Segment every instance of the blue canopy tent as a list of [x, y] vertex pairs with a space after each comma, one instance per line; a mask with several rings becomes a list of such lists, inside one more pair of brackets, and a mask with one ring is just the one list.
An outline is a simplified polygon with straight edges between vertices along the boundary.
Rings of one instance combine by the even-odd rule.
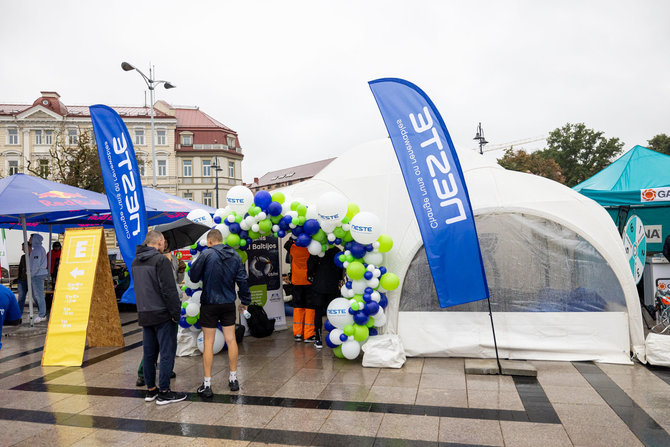
[[[573, 187], [573, 189], [594, 200], [606, 209], [621, 231], [629, 216], [634, 214], [641, 218], [647, 230], [647, 251], [661, 251], [664, 239], [670, 234], [670, 156], [637, 145], [598, 173], [581, 183]], [[658, 234], [650, 234], [649, 226], [662, 226]]]

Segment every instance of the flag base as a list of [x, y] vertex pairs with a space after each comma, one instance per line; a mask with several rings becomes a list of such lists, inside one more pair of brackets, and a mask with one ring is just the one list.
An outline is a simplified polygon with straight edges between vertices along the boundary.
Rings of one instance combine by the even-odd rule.
[[[465, 359], [465, 374], [490, 375], [499, 375], [499, 370], [496, 359]], [[500, 360], [502, 375], [517, 376], [522, 376], [537, 377], [537, 370], [533, 365], [528, 362], [509, 360]]]

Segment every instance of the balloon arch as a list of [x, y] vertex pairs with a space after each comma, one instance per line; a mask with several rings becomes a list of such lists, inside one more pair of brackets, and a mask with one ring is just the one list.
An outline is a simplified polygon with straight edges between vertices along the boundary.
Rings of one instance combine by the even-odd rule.
[[[378, 217], [372, 213], [360, 210], [356, 203], [348, 203], [345, 197], [335, 192], [326, 192], [313, 205], [300, 198], [290, 200], [281, 192], [258, 191], [255, 195], [246, 186], [235, 186], [228, 191], [226, 199], [228, 204], [225, 208], [217, 209], [213, 216], [201, 209], [192, 211], [188, 216], [191, 221], [203, 223], [222, 232], [224, 243], [236, 249], [244, 263], [247, 259], [247, 250], [251, 242], [259, 237], [272, 235], [281, 238], [291, 234], [297, 246], [306, 247], [311, 255], [322, 256], [330, 247], [339, 246], [345, 251], [335, 257], [334, 262], [340, 267], [345, 269], [348, 280], [341, 289], [341, 297], [335, 299], [328, 305], [325, 329], [330, 332], [323, 339], [339, 358], [356, 359], [361, 351], [361, 346], [387, 322], [385, 312], [388, 302], [385, 292], [396, 289], [399, 284], [399, 278], [384, 267], [384, 255], [392, 249], [393, 242], [390, 236], [381, 233], [381, 223]], [[182, 316], [179, 323], [181, 327], [200, 333], [199, 315], [202, 283], [191, 282], [188, 272], [191, 264], [203, 250], [207, 249], [206, 233], [191, 248], [192, 260], [187, 264], [184, 291], [189, 298], [182, 303]], [[224, 347], [220, 342], [216, 353]]]

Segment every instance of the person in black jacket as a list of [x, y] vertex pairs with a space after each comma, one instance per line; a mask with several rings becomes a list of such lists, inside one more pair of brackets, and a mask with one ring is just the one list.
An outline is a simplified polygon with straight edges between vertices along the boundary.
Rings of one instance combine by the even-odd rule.
[[307, 266], [308, 272], [308, 278], [312, 283], [312, 289], [309, 298], [311, 305], [315, 310], [314, 322], [315, 334], [316, 339], [315, 344], [315, 348], [322, 348], [322, 340], [321, 336], [323, 317], [330, 302], [334, 299], [340, 296], [340, 292], [341, 282], [343, 278], [343, 269], [338, 267], [334, 262], [335, 256], [340, 255], [340, 250], [334, 246], [327, 250], [323, 257], [311, 255], [308, 260]]
[[229, 367], [229, 386], [231, 391], [239, 391], [239, 385], [236, 368], [238, 355], [238, 348], [235, 336], [236, 311], [235, 306], [236, 295], [234, 287], [237, 283], [240, 302], [239, 310], [244, 311], [251, 302], [251, 297], [247, 281], [248, 276], [241, 258], [232, 247], [222, 244], [222, 235], [219, 230], [211, 229], [207, 236], [207, 244], [209, 248], [201, 253], [199, 257], [193, 262], [189, 271], [189, 276], [192, 282], [203, 281], [203, 290], [201, 296], [200, 321], [204, 336], [203, 351], [204, 382], [196, 391], [202, 397], [209, 398], [213, 396], [211, 388], [211, 374], [213, 359], [213, 347], [218, 323], [221, 323], [225, 340], [228, 347]]
[[[137, 246], [135, 259], [132, 263], [131, 268], [135, 289], [139, 325], [143, 327], [143, 352], [144, 377], [147, 387], [145, 402], [155, 401], [159, 405], [186, 400], [186, 394], [170, 391], [170, 375], [174, 365], [177, 343], [177, 323], [180, 317], [181, 306], [171, 263], [162, 253], [166, 241], [161, 233], [153, 230], [148, 232], [143, 245]], [[156, 388], [156, 363], [160, 352], [159, 381]]]

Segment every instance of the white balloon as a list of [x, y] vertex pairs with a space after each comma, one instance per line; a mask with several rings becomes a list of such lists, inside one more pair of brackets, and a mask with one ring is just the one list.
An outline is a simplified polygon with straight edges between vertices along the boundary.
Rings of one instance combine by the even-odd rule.
[[308, 250], [310, 254], [314, 255], [318, 255], [322, 252], [322, 247], [321, 243], [315, 240], [312, 240], [308, 246]]
[[371, 300], [375, 302], [379, 303], [381, 296], [379, 292], [378, 291], [374, 291], [370, 294], [371, 296]]
[[190, 317], [194, 317], [197, 316], [200, 311], [200, 304], [199, 304], [192, 302], [187, 305], [186, 310], [186, 315]]
[[193, 282], [190, 278], [190, 274], [188, 274], [184, 276], [184, 284], [185, 284], [187, 288], [193, 289], [193, 290], [202, 288], [202, 283], [201, 281], [197, 283]]
[[371, 288], [376, 289], [379, 285], [379, 279], [374, 277], [372, 279], [368, 280], [367, 281], [367, 286]]
[[350, 224], [345, 224], [343, 225], [342, 226], [342, 230], [346, 232], [346, 231], [350, 231]]
[[188, 327], [188, 331], [189, 330], [192, 332], [197, 333], [201, 332], [201, 329], [200, 329], [193, 325], [192, 325]]
[[260, 232], [260, 228], [259, 224], [253, 224], [251, 228], [253, 232], [257, 232], [256, 233]]
[[368, 212], [360, 212], [352, 218], [350, 231], [353, 239], [362, 244], [370, 244], [377, 240], [381, 233], [381, 223], [379, 219], [375, 214]]
[[230, 215], [226, 218], [229, 223], [231, 223], [235, 222], [235, 216], [231, 214], [232, 215]]
[[243, 220], [240, 224], [241, 231], [242, 230], [247, 231], [252, 228], [251, 227], [246, 221], [247, 220]]
[[222, 223], [215, 226], [215, 228], [221, 233], [224, 239], [230, 234], [229, 227], [226, 225]]
[[226, 200], [229, 207], [238, 214], [245, 214], [253, 203], [253, 192], [247, 187], [238, 184], [229, 190], [226, 196]]
[[360, 345], [357, 341], [353, 340], [347, 340], [346, 342], [342, 343], [341, 347], [342, 353], [344, 357], [350, 360], [357, 358], [360, 353], [361, 349]]
[[214, 226], [214, 222], [210, 214], [206, 211], [202, 209], [196, 209], [188, 212], [187, 219], [188, 219], [195, 223], [201, 223], [210, 227]]
[[200, 290], [196, 291], [195, 291], [189, 299], [190, 302], [200, 304], [201, 300], [202, 291]]
[[364, 255], [364, 259], [365, 263], [370, 264], [376, 267], [383, 265], [384, 259], [383, 253], [379, 253], [369, 252]]
[[351, 289], [347, 288], [346, 284], [344, 284], [341, 288], [341, 295], [344, 297], [346, 293]]
[[332, 243], [333, 242], [335, 241], [336, 237], [333, 233], [328, 233], [327, 236], [328, 241]]
[[[216, 354], [220, 352], [224, 348], [225, 344], [225, 339], [223, 334], [221, 330], [217, 329], [215, 333], [215, 338], [213, 348], [213, 353]], [[197, 338], [197, 346], [201, 353], [204, 352], [204, 334], [202, 331]]]
[[338, 225], [338, 223], [330, 221], [319, 221], [321, 228], [324, 232], [328, 233], [332, 233]]
[[261, 221], [267, 218], [267, 216], [265, 212], [261, 212], [257, 214], [256, 219], [257, 221]]
[[362, 280], [353, 280], [352, 283], [352, 287], [354, 294], [363, 294], [366, 287], [367, 289], [368, 285], [368, 281], [364, 279], [360, 279]]
[[308, 202], [307, 207], [307, 211], [305, 215], [306, 220], [307, 219], [318, 219], [317, 207], [314, 205]]
[[380, 307], [378, 313], [374, 315], [374, 327], [381, 327], [385, 325], [387, 320], [386, 315], [383, 308]]
[[327, 192], [318, 199], [316, 207], [319, 222], [332, 222], [339, 224], [346, 215], [347, 211], [347, 199], [342, 195], [336, 192]]
[[343, 333], [342, 329], [336, 328], [335, 327], [328, 335], [328, 337], [331, 343], [335, 345], [339, 345], [343, 343], [342, 342], [339, 335], [343, 334]]
[[350, 307], [349, 299], [339, 297], [335, 299], [328, 305], [327, 312], [327, 316], [332, 325], [342, 330], [345, 326], [354, 322], [353, 317], [348, 311]]
[[278, 232], [280, 228], [278, 224], [274, 224], [272, 227], [272, 232], [274, 233]]

